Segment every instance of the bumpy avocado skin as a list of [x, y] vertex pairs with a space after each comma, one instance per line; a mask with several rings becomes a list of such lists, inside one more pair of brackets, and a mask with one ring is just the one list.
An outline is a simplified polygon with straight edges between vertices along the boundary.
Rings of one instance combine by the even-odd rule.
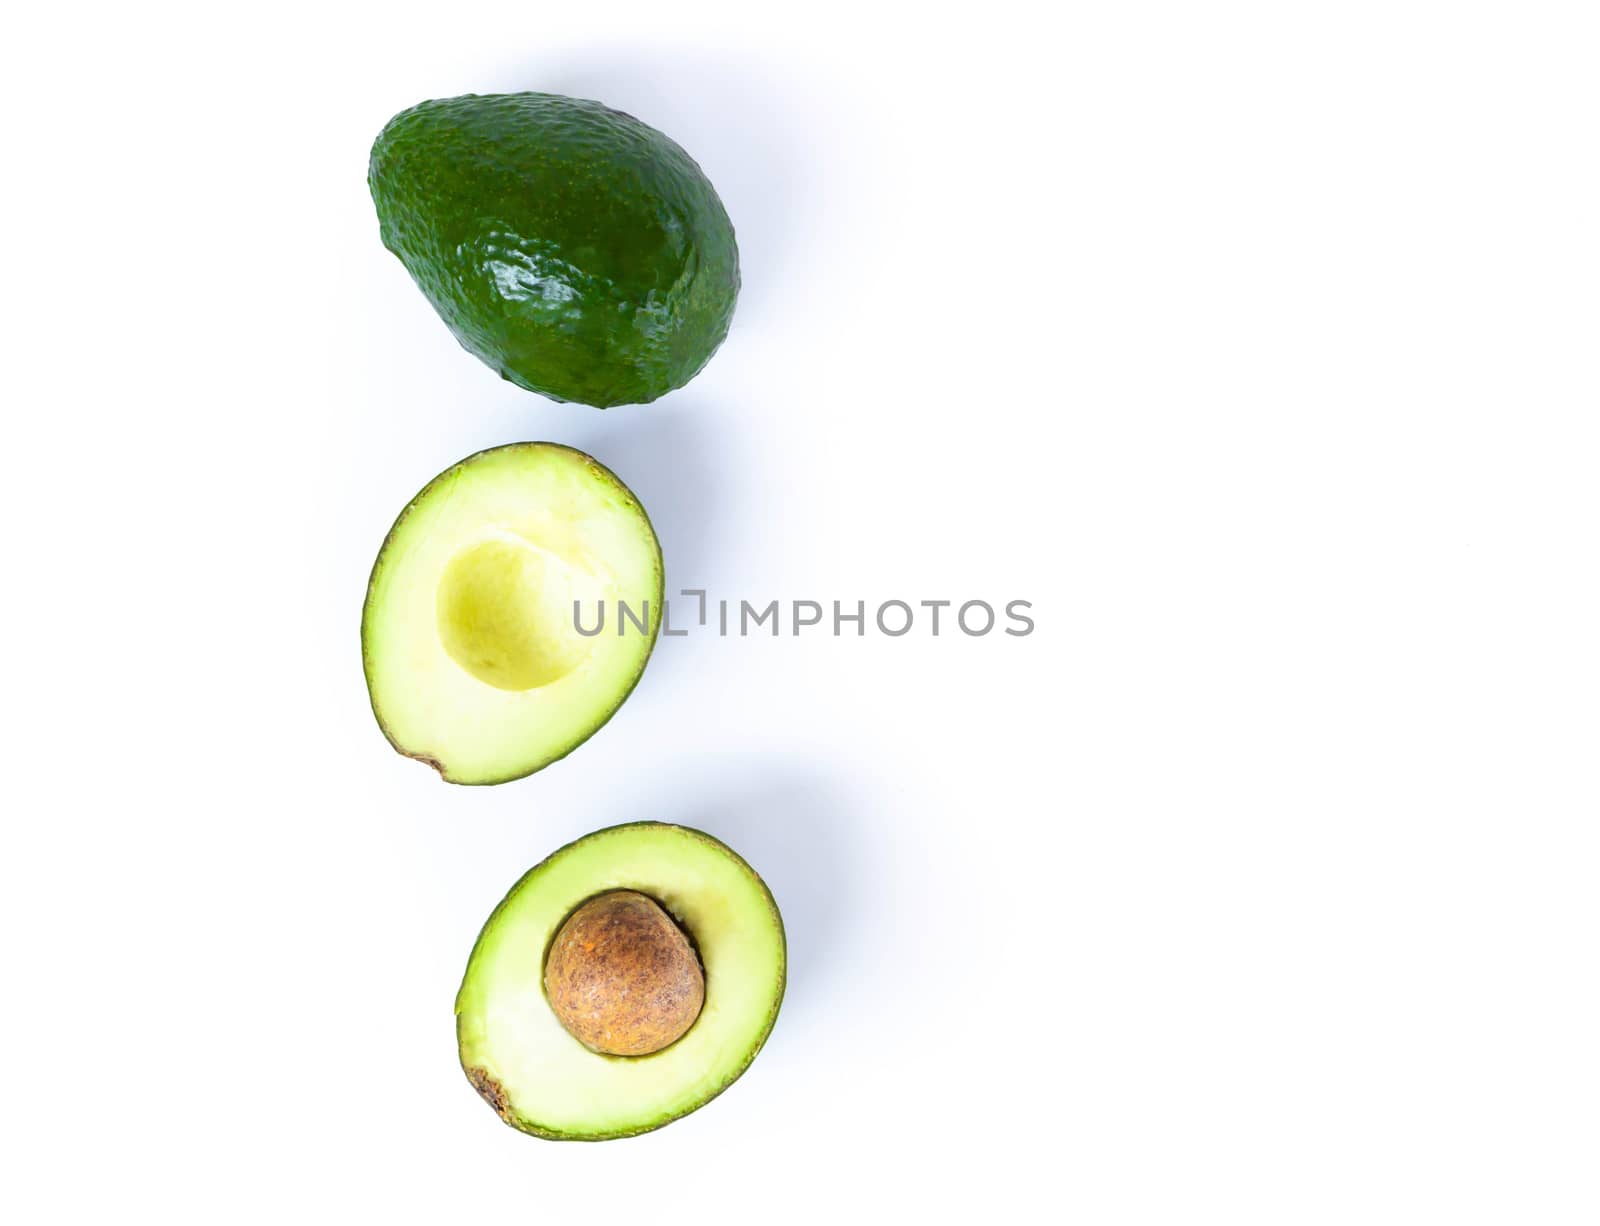
[[738, 254], [732, 225], [710, 181], [682, 148], [653, 128], [598, 103], [537, 92], [428, 100], [392, 118], [370, 152], [369, 181], [384, 243], [400, 260], [463, 346], [512, 382], [547, 397], [602, 407], [647, 402], [687, 383], [703, 367], [727, 335], [739, 288]]

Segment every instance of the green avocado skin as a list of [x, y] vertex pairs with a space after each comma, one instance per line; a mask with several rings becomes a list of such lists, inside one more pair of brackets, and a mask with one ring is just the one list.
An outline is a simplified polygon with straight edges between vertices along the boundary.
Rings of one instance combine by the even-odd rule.
[[536, 92], [429, 100], [400, 113], [385, 126], [372, 147], [368, 175], [384, 245], [397, 256], [463, 346], [516, 385], [555, 399], [602, 407], [648, 402], [690, 381], [727, 335], [740, 285], [734, 229], [710, 181], [683, 149], [655, 129], [598, 103]]

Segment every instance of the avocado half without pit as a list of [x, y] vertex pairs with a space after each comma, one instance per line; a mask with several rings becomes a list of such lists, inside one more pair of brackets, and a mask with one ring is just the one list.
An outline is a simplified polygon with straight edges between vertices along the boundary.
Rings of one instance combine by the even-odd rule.
[[601, 1140], [647, 1132], [695, 1111], [737, 1079], [761, 1049], [776, 1019], [786, 982], [786, 945], [779, 909], [761, 878], [731, 849], [707, 834], [681, 826], [645, 822], [603, 829], [560, 849], [524, 876], [489, 917], [473, 950], [456, 1002], [459, 1054], [467, 1079], [508, 1125], [546, 1139]]
[[728, 332], [740, 283], [735, 233], [715, 189], [689, 155], [660, 131], [597, 102], [539, 93], [461, 97], [423, 102], [392, 118], [370, 151], [369, 182], [384, 245], [396, 255], [462, 346], [514, 384], [555, 399], [603, 407], [650, 401], [688, 382], [708, 361]]
[[659, 545], [642, 506], [616, 476], [583, 452], [551, 443], [517, 443], [477, 453], [436, 477], [406, 506], [382, 545], [369, 582], [362, 622], [364, 668], [373, 710], [386, 736], [399, 752], [432, 765], [450, 783], [491, 784], [526, 776], [571, 752], [607, 721], [634, 688], [652, 651], [659, 625], [664, 579]]

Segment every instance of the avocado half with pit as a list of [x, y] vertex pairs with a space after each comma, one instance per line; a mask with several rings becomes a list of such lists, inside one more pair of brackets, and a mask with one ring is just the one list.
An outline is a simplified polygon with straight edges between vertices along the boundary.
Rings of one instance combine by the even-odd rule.
[[508, 1125], [546, 1139], [603, 1140], [648, 1132], [696, 1110], [736, 1080], [754, 1059], [773, 1027], [786, 985], [786, 945], [781, 917], [770, 891], [744, 859], [712, 836], [681, 826], [647, 822], [606, 828], [565, 846], [526, 874], [492, 913], [476, 942], [456, 1002], [459, 1054], [467, 1079]]
[[650, 656], [659, 626], [664, 581], [660, 547], [642, 505], [617, 477], [587, 454], [558, 444], [529, 442], [502, 446], [475, 454], [437, 476], [405, 507], [380, 550], [369, 581], [362, 622], [364, 668], [374, 714], [394, 749], [432, 765], [450, 783], [493, 784], [529, 775], [570, 752], [606, 722], [634, 688]]

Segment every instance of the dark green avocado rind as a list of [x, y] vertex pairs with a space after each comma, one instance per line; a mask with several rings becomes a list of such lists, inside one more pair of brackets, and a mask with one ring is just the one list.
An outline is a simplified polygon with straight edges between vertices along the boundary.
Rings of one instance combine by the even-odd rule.
[[734, 228], [710, 181], [683, 149], [660, 132], [600, 103], [537, 93], [433, 99], [401, 112], [387, 124], [372, 147], [368, 175], [384, 245], [397, 256], [463, 346], [513, 383], [551, 398], [603, 407], [648, 402], [690, 381], [727, 335], [740, 286]]
[[[501, 912], [520, 891], [556, 859], [591, 840], [619, 830], [643, 827], [670, 828], [715, 848], [739, 865], [759, 885], [776, 926], [782, 951], [778, 988], [763, 1028], [742, 1060], [710, 1094], [684, 1109], [636, 1127], [599, 1133], [572, 1133], [548, 1128], [513, 1111], [499, 1111], [503, 1121], [514, 1129], [541, 1139], [557, 1141], [601, 1141], [628, 1138], [654, 1131], [695, 1112], [725, 1092], [749, 1068], [769, 1038], [781, 1008], [787, 985], [787, 940], [781, 912], [765, 881], [739, 854], [716, 837], [695, 828], [653, 821], [638, 821], [599, 829], [560, 847], [520, 877], [482, 925], [467, 966], [469, 973], [479, 945]], [[459, 1044], [460, 994], [459, 990], [455, 1009]], [[463, 1072], [472, 1083], [472, 1070], [462, 1063]], [[650, 1059], [646, 1056], [627, 1059]]]
[[363, 604], [361, 641], [363, 668], [372, 713], [387, 742], [401, 755], [432, 766], [444, 781], [459, 786], [493, 786], [525, 778], [565, 758], [592, 737], [620, 710], [641, 679], [653, 653], [662, 619], [659, 615], [652, 619], [648, 648], [637, 672], [619, 692], [614, 705], [601, 713], [592, 726], [575, 734], [575, 738], [563, 749], [524, 770], [491, 779], [453, 780], [444, 765], [433, 758], [410, 751], [397, 741], [374, 700], [367, 623], [372, 611], [372, 597], [391, 545], [408, 516], [441, 484], [455, 480], [462, 470], [481, 457], [495, 452], [527, 448], [556, 449], [569, 452], [583, 460], [597, 477], [614, 487], [636, 513], [656, 544], [656, 568], [652, 608], [664, 608], [664, 570], [658, 537], [643, 505], [619, 477], [593, 457], [577, 449], [558, 443], [526, 441], [490, 447], [469, 455], [432, 479], [409, 501], [387, 533], [374, 562]]

